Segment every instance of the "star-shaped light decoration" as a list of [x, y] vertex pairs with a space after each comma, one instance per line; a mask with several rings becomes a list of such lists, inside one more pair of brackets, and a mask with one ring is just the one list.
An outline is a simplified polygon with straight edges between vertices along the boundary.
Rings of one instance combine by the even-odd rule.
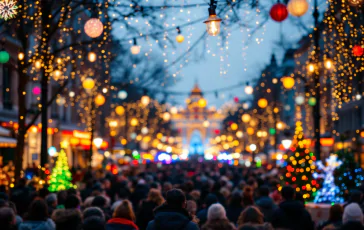
[[14, 0], [0, 0], [0, 18], [5, 20], [6, 21], [14, 17], [17, 13], [18, 6], [15, 4], [18, 3]]

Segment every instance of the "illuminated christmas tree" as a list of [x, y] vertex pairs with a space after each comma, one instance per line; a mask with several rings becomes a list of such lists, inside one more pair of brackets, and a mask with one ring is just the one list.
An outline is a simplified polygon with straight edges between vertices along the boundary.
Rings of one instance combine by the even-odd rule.
[[64, 150], [62, 148], [58, 156], [55, 167], [53, 168], [50, 181], [49, 191], [52, 192], [56, 192], [61, 190], [65, 190], [71, 188], [75, 187], [74, 186], [71, 182], [72, 180], [72, 176], [68, 165], [67, 156]]
[[340, 196], [345, 198], [346, 199], [348, 198], [349, 194], [350, 191], [359, 187], [360, 187], [364, 178], [363, 175], [363, 170], [355, 160], [354, 157], [354, 153], [347, 150], [343, 150], [336, 152], [338, 159], [342, 161], [342, 163], [334, 172], [335, 184], [339, 186], [340, 192]]
[[302, 192], [303, 198], [309, 200], [313, 199], [313, 195], [317, 190], [319, 186], [317, 182], [313, 177], [313, 172], [314, 174], [316, 168], [315, 165], [316, 158], [312, 152], [307, 148], [308, 146], [307, 141], [304, 139], [303, 134], [302, 122], [297, 120], [294, 140], [294, 147], [290, 150], [292, 150], [292, 154], [286, 158], [286, 164], [285, 173], [283, 176], [284, 185], [290, 185], [295, 188], [296, 192]]

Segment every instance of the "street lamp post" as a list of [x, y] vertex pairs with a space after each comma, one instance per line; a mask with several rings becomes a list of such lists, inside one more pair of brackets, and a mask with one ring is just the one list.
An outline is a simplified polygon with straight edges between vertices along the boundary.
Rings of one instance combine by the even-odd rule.
[[320, 56], [319, 51], [320, 53], [319, 42], [320, 37], [319, 24], [319, 17], [318, 4], [318, 0], [315, 0], [314, 3], [314, 13], [313, 11], [314, 23], [315, 27], [313, 37], [314, 35], [314, 57], [317, 69], [314, 72], [314, 81], [315, 93], [316, 103], [313, 109], [314, 126], [315, 140], [315, 148], [316, 158], [319, 162], [321, 160], [321, 156], [320, 135], [320, 97], [321, 99], [320, 92], [320, 75], [319, 60]]

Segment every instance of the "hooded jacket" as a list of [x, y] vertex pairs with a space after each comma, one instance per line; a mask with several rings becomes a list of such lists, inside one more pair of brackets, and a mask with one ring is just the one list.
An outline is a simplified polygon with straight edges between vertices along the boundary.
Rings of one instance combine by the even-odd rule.
[[197, 230], [199, 229], [197, 225], [191, 221], [192, 219], [186, 210], [181, 208], [179, 209], [174, 208], [170, 207], [166, 204], [164, 204], [155, 209], [154, 214], [155, 217], [154, 220], [150, 221], [147, 227], [147, 230], [165, 230], [169, 229], [178, 230]]
[[272, 220], [272, 224], [274, 228], [283, 228], [297, 230], [314, 230], [314, 225], [311, 216], [305, 208], [301, 202], [293, 200], [287, 200], [280, 203], [279, 208], [273, 213]]
[[278, 208], [276, 204], [274, 202], [270, 197], [262, 197], [258, 200], [257, 200], [256, 204], [264, 215], [264, 221], [269, 222], [271, 222], [274, 211]]
[[48, 221], [26, 221], [19, 224], [18, 230], [55, 230], [55, 226], [54, 222], [50, 219], [46, 220]]

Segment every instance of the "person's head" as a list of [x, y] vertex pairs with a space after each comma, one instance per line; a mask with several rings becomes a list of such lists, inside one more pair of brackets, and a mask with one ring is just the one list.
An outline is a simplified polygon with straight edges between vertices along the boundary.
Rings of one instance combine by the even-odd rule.
[[91, 204], [91, 206], [96, 207], [98, 207], [102, 209], [106, 207], [107, 202], [105, 198], [102, 196], [96, 196], [93, 200]]
[[65, 203], [65, 208], [68, 209], [74, 209], [79, 208], [80, 204], [80, 202], [79, 198], [75, 195], [69, 195], [66, 200]]
[[360, 204], [362, 201], [363, 194], [362, 193], [360, 190], [354, 189], [356, 190], [352, 190], [350, 193], [350, 202], [354, 202]]
[[95, 216], [101, 218], [105, 220], [105, 217], [103, 212], [100, 208], [96, 207], [88, 207], [90, 208], [86, 208], [83, 212], [83, 218], [85, 219], [89, 217]]
[[264, 216], [258, 208], [254, 206], [249, 206], [241, 213], [238, 219], [238, 225], [242, 225], [247, 223], [258, 224], [263, 224], [264, 222]]
[[59, 191], [57, 195], [57, 201], [59, 205], [64, 205], [66, 201], [67, 197], [67, 191], [63, 190], [61, 191]]
[[268, 197], [269, 195], [269, 187], [267, 186], [260, 186], [259, 189], [259, 196], [262, 197]]
[[351, 203], [345, 207], [343, 215], [343, 221], [344, 225], [345, 223], [353, 221], [363, 223], [363, 215], [362, 211], [360, 207], [357, 203]]
[[11, 208], [7, 207], [2, 207], [4, 208], [0, 208], [0, 223], [1, 229], [5, 230], [9, 230], [14, 229], [14, 228], [16, 224], [16, 220], [14, 211]]
[[178, 189], [171, 189], [173, 190], [169, 190], [166, 195], [166, 201], [169, 207], [176, 208], [185, 208], [186, 206], [186, 198], [182, 190]]
[[45, 200], [46, 200], [48, 206], [51, 207], [55, 208], [57, 205], [57, 195], [53, 193], [52, 193], [48, 195], [47, 195]]
[[209, 221], [214, 220], [219, 220], [226, 219], [226, 213], [225, 209], [221, 204], [217, 203], [213, 204], [208, 208], [207, 220], [208, 219]]
[[134, 214], [131, 202], [127, 200], [123, 200], [120, 205], [116, 208], [113, 214], [113, 218], [123, 218], [128, 220], [135, 221], [135, 214]]
[[0, 199], [0, 208], [4, 207], [8, 207], [9, 205], [7, 201], [3, 199]]
[[36, 221], [43, 221], [47, 220], [48, 216], [48, 210], [46, 202], [42, 199], [36, 199], [30, 204], [29, 209], [27, 215], [27, 220]]
[[105, 219], [101, 218], [97, 216], [91, 216], [87, 218], [84, 218], [82, 225], [82, 229], [85, 230], [105, 230]]
[[342, 220], [343, 212], [343, 207], [341, 205], [337, 204], [330, 206], [329, 215], [329, 220], [332, 222], [334, 222]]
[[169, 182], [165, 182], [163, 185], [163, 191], [166, 192], [167, 192], [173, 188], [172, 184]]
[[77, 209], [58, 209], [53, 212], [52, 217], [53, 221], [55, 222], [56, 228], [58, 230], [78, 230], [81, 228], [82, 224], [82, 217], [81, 212]]
[[129, 190], [127, 188], [121, 187], [123, 188], [118, 189], [117, 194], [117, 198], [122, 200], [127, 199], [128, 199], [129, 194]]
[[283, 199], [286, 200], [293, 200], [295, 197], [295, 191], [293, 187], [290, 186], [286, 186], [282, 188], [281, 193]]
[[188, 212], [192, 215], [195, 215], [197, 211], [197, 205], [195, 201], [193, 200], [188, 200], [186, 204], [186, 208]]
[[164, 203], [164, 199], [160, 191], [161, 190], [155, 189], [150, 189], [149, 193], [148, 194], [148, 198], [147, 198], [148, 200], [153, 202], [157, 204], [158, 206]]
[[241, 192], [236, 191], [234, 192], [233, 192], [230, 198], [229, 202], [229, 206], [234, 207], [241, 207], [242, 205], [242, 197], [240, 193]]
[[208, 208], [213, 204], [217, 203], [218, 201], [217, 197], [216, 196], [216, 195], [210, 193], [210, 194], [207, 195], [204, 201], [204, 203], [206, 207], [207, 208]]
[[244, 187], [242, 197], [242, 201], [244, 206], [246, 206], [253, 205], [254, 203], [253, 193], [253, 189], [252, 187], [247, 185], [247, 186]]

